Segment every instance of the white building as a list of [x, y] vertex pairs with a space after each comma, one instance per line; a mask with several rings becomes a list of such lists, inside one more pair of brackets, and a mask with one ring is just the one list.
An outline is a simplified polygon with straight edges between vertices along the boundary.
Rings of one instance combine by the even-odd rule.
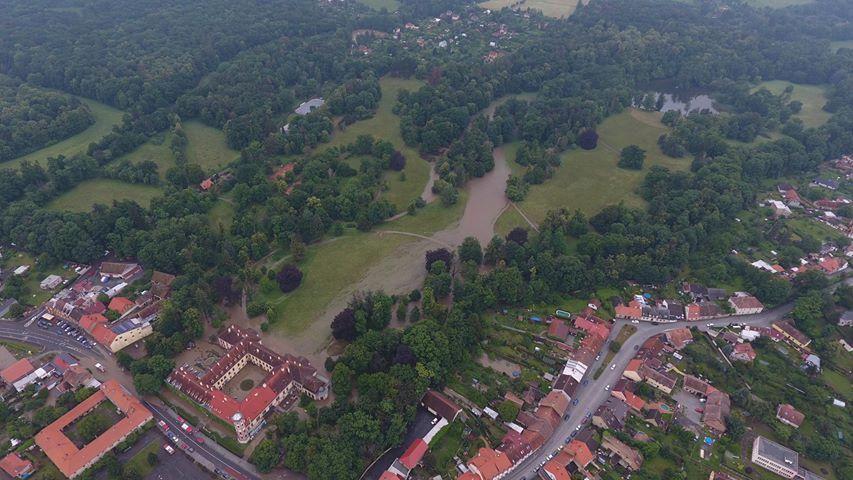
[[30, 267], [29, 265], [22, 265], [18, 267], [13, 271], [14, 275], [18, 276], [23, 275], [29, 271]]
[[52, 274], [42, 280], [40, 284], [40, 288], [44, 290], [52, 290], [56, 288], [63, 283], [63, 278], [57, 275]]
[[757, 465], [785, 478], [792, 479], [798, 474], [799, 463], [798, 462], [798, 453], [766, 438], [758, 435], [753, 442], [752, 456], [751, 461]]

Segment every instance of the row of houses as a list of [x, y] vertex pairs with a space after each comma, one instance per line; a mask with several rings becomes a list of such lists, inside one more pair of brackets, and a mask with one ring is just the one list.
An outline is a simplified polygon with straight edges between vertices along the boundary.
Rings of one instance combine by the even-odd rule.
[[70, 354], [62, 352], [45, 361], [35, 358], [22, 358], [0, 370], [0, 379], [5, 386], [19, 392], [34, 384], [39, 388], [45, 388], [49, 390], [56, 388], [60, 394], [69, 391], [74, 391], [83, 386], [96, 387], [100, 385], [87, 370], [80, 366], [78, 360]]
[[697, 284], [684, 284], [683, 293], [690, 298], [691, 302], [685, 305], [678, 301], [665, 299], [656, 301], [651, 300], [641, 295], [636, 295], [630, 302], [618, 304], [614, 307], [616, 317], [634, 320], [673, 322], [682, 320], [697, 321], [721, 317], [728, 314], [718, 303], [725, 299], [733, 315], [746, 315], [759, 313], [764, 310], [764, 305], [755, 297], [744, 292], [737, 292], [732, 296], [728, 296], [725, 290], [705, 287]]

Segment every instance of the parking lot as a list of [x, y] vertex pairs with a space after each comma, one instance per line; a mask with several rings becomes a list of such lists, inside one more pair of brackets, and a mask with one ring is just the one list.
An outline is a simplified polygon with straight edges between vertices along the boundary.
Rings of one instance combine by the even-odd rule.
[[52, 331], [58, 334], [67, 336], [71, 339], [77, 342], [84, 348], [91, 350], [94, 348], [94, 343], [81, 328], [70, 324], [64, 321], [60, 321], [55, 325], [43, 319], [39, 319], [37, 322], [37, 326], [42, 329], [48, 331]]

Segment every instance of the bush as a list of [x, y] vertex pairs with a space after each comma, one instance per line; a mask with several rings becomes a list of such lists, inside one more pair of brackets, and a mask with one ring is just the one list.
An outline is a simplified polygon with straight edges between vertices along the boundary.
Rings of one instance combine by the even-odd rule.
[[250, 391], [254, 386], [254, 381], [251, 379], [244, 379], [244, 380], [240, 382], [240, 389], [244, 391]]
[[579, 146], [583, 149], [587, 150], [591, 150], [597, 147], [597, 142], [599, 137], [597, 133], [594, 129], [586, 129], [580, 134], [578, 142]]
[[404, 169], [406, 162], [406, 158], [399, 150], [395, 150], [391, 155], [389, 165], [389, 169], [396, 171], [401, 171]]
[[267, 313], [268, 306], [266, 302], [251, 302], [247, 307], [247, 313], [249, 317], [256, 317], [263, 314]]
[[277, 273], [276, 277], [280, 290], [284, 293], [288, 293], [298, 288], [301, 283], [303, 276], [303, 274], [299, 268], [291, 264], [286, 264], [281, 268], [283, 269]]
[[612, 352], [617, 353], [621, 348], [621, 342], [619, 342], [615, 340], [613, 340], [609, 345], [608, 349]]
[[642, 169], [646, 155], [646, 151], [636, 145], [629, 145], [621, 150], [618, 164], [619, 168], [638, 170]]
[[431, 269], [433, 264], [437, 261], [443, 261], [446, 267], [450, 267], [453, 263], [453, 253], [448, 250], [444, 248], [439, 248], [441, 249], [431, 250], [426, 252], [425, 257], [425, 267], [428, 273]]

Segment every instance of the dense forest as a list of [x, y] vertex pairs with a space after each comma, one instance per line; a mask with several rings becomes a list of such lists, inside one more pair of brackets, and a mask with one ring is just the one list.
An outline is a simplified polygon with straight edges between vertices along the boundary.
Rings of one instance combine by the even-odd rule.
[[[304, 255], [305, 245], [342, 233], [347, 226], [366, 232], [398, 212], [381, 194], [384, 175], [407, 161], [391, 143], [365, 135], [348, 145], [316, 150], [336, 128], [373, 115], [381, 96], [378, 79], [384, 75], [417, 76], [425, 86], [395, 98], [402, 140], [433, 160], [439, 177], [434, 188], [446, 205], [456, 202], [458, 188], [493, 169], [492, 147], [520, 140], [518, 160], [526, 173], [510, 180], [507, 196], [520, 201], [529, 186], [546, 182], [560, 166], [559, 152], [595, 146], [598, 124], [642, 99], [653, 81], [712, 91], [728, 107], [726, 114], [664, 115], [671, 132], [657, 139], [664, 153], [690, 163], [688, 172], [649, 168], [639, 189], [644, 208], [613, 205], [586, 216], [570, 205], [554, 207], [535, 236], [520, 228], [481, 246], [470, 238], [458, 252], [430, 252], [424, 289], [402, 299], [377, 292], [356, 297], [331, 325], [334, 336], [350, 344], [338, 359], [327, 362], [337, 400], [325, 409], [309, 405], [310, 423], [286, 415], [275, 418], [278, 430], [260, 443], [252, 460], [263, 470], [281, 464], [314, 480], [356, 478], [379, 453], [399, 442], [425, 388], [443, 386], [483, 339], [483, 313], [490, 309], [592, 294], [599, 286], [669, 282], [687, 270], [698, 281], [713, 283], [736, 279], [768, 305], [780, 304], [811, 286], [793, 285], [726, 255], [733, 249], [761, 242], [756, 229], [735, 220], [741, 211], [752, 209], [769, 180], [808, 173], [825, 161], [853, 151], [853, 49], [830, 50], [829, 41], [853, 39], [853, 3], [833, 0], [776, 10], [757, 10], [741, 2], [706, 1], [695, 4], [662, 0], [594, 0], [563, 21], [498, 13], [529, 27], [505, 54], [492, 62], [482, 61], [482, 46], [454, 49], [452, 55], [385, 45], [369, 56], [352, 54], [350, 32], [357, 27], [390, 32], [407, 22], [425, 23], [448, 9], [465, 9], [468, 2], [457, 0], [403, 1], [398, 13], [374, 12], [355, 2], [332, 4], [311, 0], [186, 2], [109, 0], [38, 0], [0, 3], [0, 73], [10, 76], [0, 84], [0, 160], [12, 158], [81, 130], [93, 122], [84, 105], [66, 94], [45, 91], [49, 88], [102, 101], [127, 111], [121, 125], [79, 154], [0, 170], [0, 243], [13, 243], [48, 262], [94, 261], [107, 250], [177, 276], [171, 297], [146, 343], [151, 358], [136, 360], [120, 354], [141, 394], [157, 393], [174, 357], [203, 335], [205, 321], [219, 326], [218, 305], [277, 278], [276, 272], [257, 269], [255, 262], [277, 248]], [[151, 135], [170, 131], [177, 165], [166, 172], [163, 192], [147, 209], [129, 200], [98, 206], [86, 214], [47, 210], [47, 202], [82, 181], [99, 176], [148, 185], [163, 183], [153, 162], [111, 162], [144, 143]], [[228, 167], [234, 176], [216, 193], [193, 188], [209, 173], [186, 162], [182, 122], [192, 119], [220, 129], [241, 156]], [[800, 107], [786, 96], [749, 88], [767, 78], [827, 86], [829, 122], [809, 129], [793, 116]], [[387, 329], [394, 303], [420, 302], [419, 320], [400, 330]], [[236, 214], [229, 229], [213, 228], [207, 214], [226, 191]], [[324, 95], [328, 107], [302, 116], [290, 115], [297, 103]], [[489, 117], [481, 113], [494, 99], [534, 91], [534, 100], [508, 100]], [[818, 240], [789, 233], [779, 236], [786, 246], [806, 249]], [[749, 142], [772, 129], [780, 137], [757, 145], [738, 145], [730, 141]], [[846, 473], [853, 468], [836, 447], [834, 459]], [[293, 169], [277, 176], [284, 154]], [[829, 437], [827, 443], [849, 446], [849, 440]], [[453, 262], [460, 264], [460, 275], [450, 275]]]

